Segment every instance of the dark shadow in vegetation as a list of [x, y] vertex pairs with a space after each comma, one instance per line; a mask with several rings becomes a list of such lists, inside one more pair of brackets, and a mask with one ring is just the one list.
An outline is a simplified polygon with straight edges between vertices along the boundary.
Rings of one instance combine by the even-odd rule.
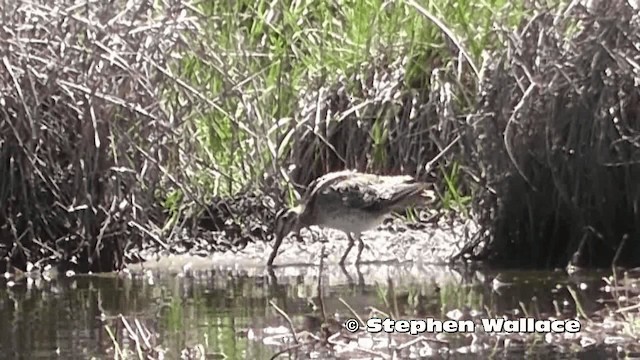
[[475, 205], [483, 232], [487, 231], [490, 240], [484, 254], [496, 265], [562, 267], [572, 261], [574, 265], [605, 267], [616, 261], [618, 265], [640, 265], [640, 127], [640, 47], [640, 15], [625, 1], [597, 1], [598, 6], [588, 10], [578, 4], [567, 10], [564, 16], [556, 10], [543, 10], [522, 25], [516, 33], [509, 34], [509, 47], [493, 59], [483, 84], [477, 117], [478, 125], [468, 130], [464, 161], [482, 177], [483, 187], [476, 197]]

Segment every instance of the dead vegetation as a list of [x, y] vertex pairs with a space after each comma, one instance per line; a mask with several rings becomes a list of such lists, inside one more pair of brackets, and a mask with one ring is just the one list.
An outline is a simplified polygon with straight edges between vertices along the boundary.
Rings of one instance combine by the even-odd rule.
[[[3, 8], [0, 47], [2, 54], [0, 125], [0, 245], [1, 271], [57, 263], [81, 272], [119, 270], [142, 247], [167, 250], [197, 246], [216, 251], [241, 248], [248, 242], [272, 233], [268, 226], [274, 207], [282, 205], [282, 189], [274, 201], [259, 194], [273, 193], [282, 178], [282, 172], [260, 165], [261, 150], [271, 144], [259, 132], [263, 125], [250, 129], [231, 116], [232, 135], [243, 133], [226, 145], [242, 149], [249, 142], [256, 146], [236, 153], [246, 158], [244, 169], [255, 177], [234, 199], [211, 198], [208, 176], [237, 184], [233, 174], [207, 161], [197, 138], [199, 130], [190, 118], [225, 111], [215, 102], [235, 100], [236, 93], [232, 91], [210, 100], [201, 90], [174, 75], [175, 57], [197, 54], [206, 62], [216, 63], [215, 52], [206, 54], [193, 43], [201, 40], [201, 13], [180, 2], [167, 2], [158, 7], [142, 0], [131, 7], [119, 2], [111, 6], [78, 6], [72, 1], [36, 4], [17, 2]], [[401, 96], [401, 63], [378, 59], [361, 68], [372, 75], [362, 79], [354, 67], [353, 76], [334, 87], [340, 95], [329, 100], [329, 106], [314, 114], [331, 120], [332, 114], [345, 117], [334, 122], [342, 129], [328, 136], [338, 149], [330, 154], [317, 146], [327, 134], [308, 133], [311, 118], [305, 101], [318, 101], [324, 88], [300, 98], [301, 132], [292, 136], [293, 150], [272, 162], [315, 163], [313, 171], [296, 174], [296, 183], [308, 183], [318, 172], [341, 166], [365, 167], [370, 171], [420, 173], [423, 159], [431, 158], [436, 151], [427, 122], [409, 121], [428, 112], [433, 120], [438, 116], [432, 102], [427, 111], [420, 110], [420, 94]], [[364, 99], [362, 110], [349, 108], [344, 89], [353, 87], [348, 81], [361, 82], [348, 95]], [[370, 121], [381, 114], [370, 113], [378, 107], [405, 108], [398, 116], [390, 115], [383, 121]], [[190, 240], [195, 228], [216, 231], [211, 239]], [[348, 161], [330, 160], [345, 150]], [[256, 200], [244, 203], [243, 194]], [[246, 218], [255, 219], [247, 230]], [[373, 142], [366, 133], [377, 132]], [[372, 148], [376, 159], [367, 155]], [[399, 147], [400, 142], [413, 145]]]
[[589, 11], [579, 4], [556, 11], [541, 9], [514, 33], [508, 33], [508, 47], [493, 58], [481, 89], [481, 95], [476, 114], [479, 122], [467, 132], [469, 146], [465, 148], [464, 162], [482, 176], [481, 186], [475, 197], [475, 205], [482, 231], [489, 234], [490, 244], [485, 253], [495, 263], [505, 265], [563, 267], [570, 261], [579, 266], [637, 265], [640, 258], [640, 162], [640, 15], [627, 1], [600, 2]]
[[0, 31], [0, 207], [0, 273], [13, 266], [24, 269], [28, 262], [50, 261], [72, 267], [80, 271], [109, 271], [122, 266], [126, 249], [151, 238], [151, 229], [162, 224], [164, 215], [157, 193], [183, 177], [178, 171], [177, 149], [184, 144], [178, 129], [188, 106], [188, 100], [178, 107], [162, 100], [169, 94], [178, 95], [167, 67], [172, 54], [180, 44], [180, 33], [196, 27], [184, 12], [184, 3], [165, 4], [162, 14], [147, 1], [131, 9], [123, 2], [115, 2], [108, 6], [78, 5], [73, 1], [25, 2], [17, 1], [4, 3]]
[[[438, 154], [438, 144], [443, 148], [456, 136], [451, 124], [454, 120], [453, 103], [444, 89], [442, 94], [408, 90], [404, 70], [407, 65], [408, 58], [392, 60], [382, 57], [356, 68], [349, 78], [345, 77], [331, 85], [322, 85], [300, 98], [300, 110], [296, 117], [297, 121], [291, 124], [284, 136], [284, 144], [291, 144], [282, 160], [285, 165], [293, 165], [290, 173], [293, 183], [305, 185], [325, 173], [346, 168], [385, 174], [424, 174], [427, 162]], [[442, 73], [435, 72], [431, 85], [436, 88], [446, 86]]]
[[[224, 251], [268, 235], [272, 208], [283, 205], [282, 179], [290, 180], [299, 190], [324, 172], [346, 168], [390, 174], [409, 174], [436, 179], [444, 200], [458, 201], [470, 194], [487, 248], [480, 255], [472, 243], [467, 250], [502, 265], [563, 266], [572, 258], [579, 265], [637, 264], [640, 255], [638, 164], [640, 29], [638, 12], [623, 0], [603, 3], [587, 12], [579, 3], [562, 9], [539, 8], [514, 31], [507, 29], [495, 31], [495, 39], [505, 39], [505, 50], [487, 48], [487, 62], [477, 96], [476, 66], [465, 60], [463, 42], [445, 36], [448, 47], [435, 53], [392, 58], [383, 51], [366, 63], [354, 64], [337, 82], [311, 81], [297, 97], [297, 106], [269, 125], [255, 109], [243, 86], [259, 88], [247, 74], [231, 73], [216, 97], [181, 78], [173, 60], [196, 55], [205, 63], [220, 64], [224, 55], [202, 45], [202, 14], [182, 2], [167, 2], [156, 8], [144, 0], [131, 7], [117, 2], [109, 6], [80, 6], [71, 1], [36, 4], [18, 2], [5, 5], [0, 33], [0, 239], [1, 272], [12, 266], [24, 269], [29, 262], [61, 262], [82, 271], [106, 271], [122, 267], [129, 250], [148, 244], [170, 250], [185, 232], [198, 227], [220, 232], [218, 238], [232, 237], [225, 243], [207, 240], [211, 250]], [[242, 172], [228, 173], [204, 154], [219, 148], [206, 149], [195, 139], [202, 134], [191, 119], [222, 113], [231, 134], [225, 149], [241, 160]], [[226, 206], [219, 196], [210, 201], [212, 188], [221, 188], [220, 178], [230, 183], [227, 193], [251, 194], [253, 206]], [[237, 105], [238, 115], [226, 114], [220, 103]], [[235, 174], [246, 181], [238, 192]], [[460, 175], [443, 181], [454, 169], [460, 169]], [[252, 223], [246, 230], [242, 221], [248, 213]], [[443, 167], [427, 176], [430, 165]], [[440, 23], [442, 34], [451, 33]]]
[[[640, 146], [638, 142], [640, 127], [640, 16], [628, 1], [603, 2], [586, 9], [580, 2], [552, 9], [533, 2], [534, 15], [525, 19], [515, 31], [505, 28], [495, 33], [506, 41], [504, 50], [495, 50], [488, 58], [476, 102], [471, 89], [476, 80], [450, 62], [434, 59], [430, 81], [419, 83], [405, 73], [407, 58], [391, 61], [381, 58], [364, 65], [352, 76], [304, 95], [297, 119], [284, 138], [290, 146], [284, 157], [285, 165], [291, 165], [293, 183], [304, 185], [320, 174], [347, 167], [364, 171], [421, 174], [431, 158], [443, 151], [449, 151], [440, 162], [445, 170], [436, 174], [441, 190], [473, 194], [475, 214], [481, 227], [479, 239], [464, 250], [477, 258], [490, 258], [493, 264], [512, 266], [554, 267], [571, 263], [581, 266], [637, 265], [640, 258], [640, 186]], [[443, 176], [454, 164], [460, 164], [464, 174], [453, 189], [447, 188]], [[489, 245], [481, 250], [475, 249], [482, 239]]]

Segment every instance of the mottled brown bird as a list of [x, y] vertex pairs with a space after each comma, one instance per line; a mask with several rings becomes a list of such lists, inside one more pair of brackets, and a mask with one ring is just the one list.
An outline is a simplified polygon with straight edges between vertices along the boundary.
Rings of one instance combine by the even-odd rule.
[[300, 205], [290, 209], [282, 209], [276, 216], [275, 232], [276, 238], [272, 252], [266, 264], [271, 267], [282, 242], [289, 233], [294, 232], [300, 241], [300, 229], [314, 225], [344, 231], [348, 235], [349, 245], [339, 261], [343, 265], [357, 238], [359, 242], [356, 264], [360, 262], [360, 257], [365, 245], [361, 238], [363, 232], [376, 228], [393, 211], [401, 211], [410, 206], [426, 204], [436, 199], [435, 194], [430, 188], [431, 184], [418, 181], [410, 176], [387, 176], [363, 173], [350, 170], [346, 170], [327, 174], [315, 180], [309, 185]]

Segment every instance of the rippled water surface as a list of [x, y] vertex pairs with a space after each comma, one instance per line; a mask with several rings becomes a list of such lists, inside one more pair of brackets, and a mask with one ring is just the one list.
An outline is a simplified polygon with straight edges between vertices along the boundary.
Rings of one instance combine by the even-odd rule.
[[[263, 269], [229, 270], [204, 267], [181, 272], [143, 270], [105, 276], [61, 276], [48, 280], [39, 277], [3, 279], [0, 288], [0, 356], [9, 359], [60, 359], [114, 358], [114, 338], [123, 346], [131, 345], [125, 323], [147, 329], [151, 343], [166, 350], [165, 359], [178, 359], [182, 349], [203, 345], [210, 358], [253, 359], [268, 359], [284, 347], [280, 341], [289, 324], [270, 302], [287, 313], [298, 330], [318, 330], [318, 266], [279, 268], [272, 274]], [[434, 316], [440, 318], [455, 309], [483, 309], [495, 313], [521, 313], [526, 310], [534, 313], [575, 312], [575, 306], [568, 288], [576, 290], [585, 311], [595, 311], [603, 305], [595, 301], [602, 286], [601, 274], [595, 273], [570, 278], [563, 272], [530, 272], [458, 271], [438, 266], [407, 265], [371, 265], [342, 269], [337, 266], [326, 268], [322, 275], [323, 304], [326, 314], [337, 314], [340, 321], [352, 316], [345, 303], [366, 319], [372, 307], [387, 313], [406, 314], [416, 317]], [[319, 351], [319, 358], [330, 356]], [[125, 322], [118, 315], [123, 314]]]

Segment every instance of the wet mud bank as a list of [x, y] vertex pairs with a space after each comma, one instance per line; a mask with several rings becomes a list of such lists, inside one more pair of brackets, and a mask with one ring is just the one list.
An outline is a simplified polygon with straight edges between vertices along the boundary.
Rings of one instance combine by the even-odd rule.
[[[365, 263], [397, 263], [410, 262], [430, 264], [438, 264], [447, 263], [454, 256], [458, 254], [476, 228], [472, 222], [452, 221], [440, 221], [436, 223], [408, 223], [398, 219], [390, 218], [378, 229], [363, 233], [362, 237], [366, 246], [362, 254], [361, 261]], [[272, 233], [266, 239], [254, 240], [234, 249], [225, 251], [209, 251], [210, 243], [204, 240], [198, 241], [189, 240], [191, 247], [179, 244], [172, 246], [170, 250], [158, 249], [155, 245], [139, 253], [144, 261], [138, 265], [130, 264], [132, 268], [143, 267], [148, 268], [177, 269], [190, 263], [200, 266], [225, 268], [230, 267], [244, 268], [264, 266], [273, 248]], [[319, 265], [320, 255], [324, 253], [325, 264], [336, 264], [349, 244], [345, 232], [313, 226], [302, 231], [303, 243], [298, 242], [291, 236], [284, 239], [274, 264], [278, 266], [305, 265]], [[357, 251], [352, 249], [346, 263], [349, 264], [355, 261]], [[199, 243], [201, 246], [192, 246]]]

